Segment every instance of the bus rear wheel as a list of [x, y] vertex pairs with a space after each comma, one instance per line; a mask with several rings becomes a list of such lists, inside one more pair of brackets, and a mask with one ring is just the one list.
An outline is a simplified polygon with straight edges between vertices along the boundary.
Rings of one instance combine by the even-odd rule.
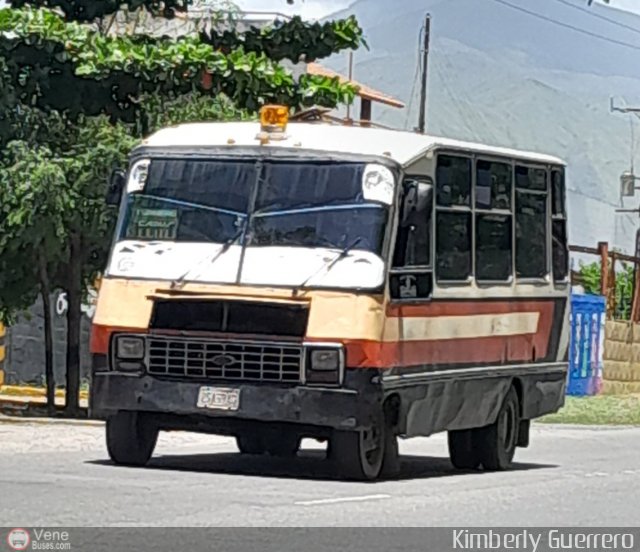
[[493, 424], [477, 430], [474, 438], [480, 462], [485, 470], [494, 471], [506, 470], [511, 467], [512, 462], [519, 439], [520, 413], [518, 396], [515, 389], [511, 387], [503, 403], [496, 420]]
[[271, 434], [266, 437], [266, 450], [269, 455], [277, 457], [288, 458], [296, 456], [300, 445], [300, 438], [295, 432], [286, 432], [281, 434]]
[[467, 470], [477, 469], [480, 464], [480, 458], [477, 450], [474, 444], [475, 433], [479, 430], [470, 429], [466, 430], [448, 431], [448, 447], [451, 461], [454, 467], [458, 469]]
[[134, 466], [145, 466], [151, 457], [157, 441], [159, 430], [145, 414], [136, 412], [119, 412], [106, 420], [106, 439], [108, 454], [112, 461], [119, 465]]
[[236, 443], [241, 454], [252, 455], [263, 455], [266, 451], [265, 445], [261, 436], [255, 433], [243, 433], [236, 436]]
[[300, 440], [299, 436], [293, 432], [286, 432], [267, 431], [260, 433], [255, 432], [241, 434], [236, 436], [237, 445], [242, 454], [259, 455], [268, 454], [275, 457], [291, 458], [295, 456], [299, 448]]

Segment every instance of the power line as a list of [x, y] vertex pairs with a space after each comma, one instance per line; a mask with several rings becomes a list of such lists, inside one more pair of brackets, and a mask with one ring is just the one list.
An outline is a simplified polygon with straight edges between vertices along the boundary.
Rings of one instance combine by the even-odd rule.
[[627, 25], [616, 20], [597, 13], [592, 10], [576, 5], [572, 3], [568, 0], [554, 0], [574, 9], [590, 15], [591, 16], [603, 20], [620, 27], [629, 30], [638, 34], [640, 34], [640, 29]]
[[492, 0], [495, 2], [537, 18], [574, 31], [605, 41], [621, 46], [627, 47], [636, 50], [640, 50], [640, 45], [637, 45], [621, 41], [571, 25], [540, 14], [510, 3], [505, 0]]

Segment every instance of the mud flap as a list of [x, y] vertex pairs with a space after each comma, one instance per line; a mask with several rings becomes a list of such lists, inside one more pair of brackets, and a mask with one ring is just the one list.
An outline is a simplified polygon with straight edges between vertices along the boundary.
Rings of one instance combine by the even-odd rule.
[[530, 436], [530, 420], [521, 420], [519, 425], [518, 438], [516, 444], [516, 446], [520, 447], [525, 448], [529, 446]]

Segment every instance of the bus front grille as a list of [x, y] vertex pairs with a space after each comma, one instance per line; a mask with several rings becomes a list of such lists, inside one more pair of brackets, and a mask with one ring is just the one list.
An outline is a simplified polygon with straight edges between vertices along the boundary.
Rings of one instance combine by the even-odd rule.
[[303, 347], [286, 344], [251, 342], [234, 342], [219, 340], [207, 340], [164, 338], [153, 337], [148, 341], [148, 371], [151, 375], [158, 376], [212, 380], [257, 381], [269, 382], [296, 383], [301, 381], [303, 357]]

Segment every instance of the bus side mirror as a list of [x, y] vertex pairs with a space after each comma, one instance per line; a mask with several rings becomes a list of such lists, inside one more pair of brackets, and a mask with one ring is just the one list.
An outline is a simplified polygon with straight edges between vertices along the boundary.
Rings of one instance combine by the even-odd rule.
[[106, 199], [107, 204], [113, 206], [118, 206], [120, 203], [126, 180], [126, 175], [124, 171], [120, 169], [114, 169], [111, 174], [108, 185], [108, 189]]
[[433, 185], [431, 179], [417, 180], [405, 180], [403, 198], [401, 208], [401, 226], [406, 227], [425, 223], [428, 218], [429, 220], [433, 201]]
[[398, 266], [406, 266], [425, 265], [430, 263], [430, 253], [423, 243], [426, 237], [430, 236], [432, 231], [431, 226], [433, 203], [433, 181], [425, 177], [419, 178], [407, 178], [403, 184], [403, 193], [400, 208], [400, 215], [398, 241], [399, 252], [400, 257], [393, 261]]

